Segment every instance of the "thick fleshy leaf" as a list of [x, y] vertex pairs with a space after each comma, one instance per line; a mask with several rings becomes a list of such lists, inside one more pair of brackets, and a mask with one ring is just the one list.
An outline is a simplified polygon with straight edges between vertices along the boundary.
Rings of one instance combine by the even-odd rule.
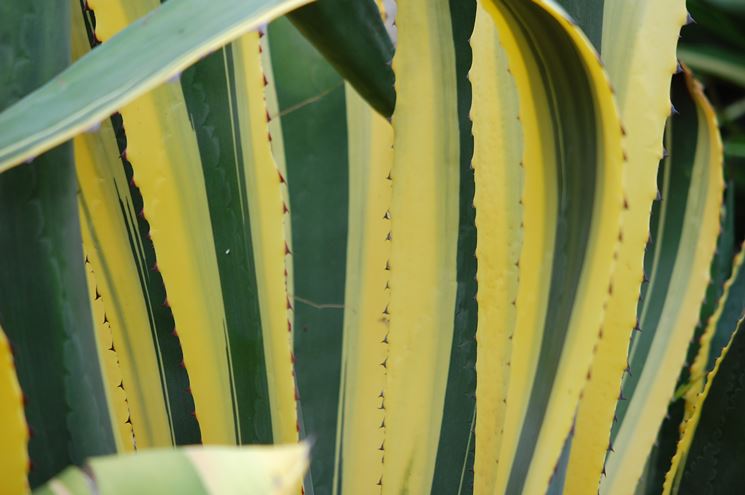
[[[115, 419], [110, 416], [103, 384], [87, 290], [76, 199], [77, 188], [71, 146], [64, 144], [35, 159], [32, 163], [0, 175], [0, 269], [4, 282], [0, 287], [0, 321], [13, 348], [18, 379], [24, 392], [26, 417], [30, 428], [29, 453], [32, 465], [29, 475], [32, 486], [39, 485], [69, 464], [82, 462], [86, 456], [111, 453], [116, 450], [112, 430]], [[3, 56], [0, 65], [4, 80], [0, 94], [0, 108], [4, 108], [33, 90], [63, 70], [70, 60], [70, 10], [68, 2], [4, 3], [0, 9], [0, 27]]]
[[[697, 363], [705, 362], [702, 338], [708, 328], [710, 332], [710, 320], [717, 309], [727, 281], [732, 271], [734, 258], [734, 219], [735, 215], [734, 184], [730, 183], [727, 187], [722, 213], [721, 228], [714, 257], [710, 270], [711, 277], [701, 309], [694, 336], [688, 347], [686, 363], [679, 377], [675, 396], [669, 406], [668, 410], [637, 488], [648, 493], [659, 493], [662, 489], [665, 476], [670, 468], [672, 459], [675, 453], [680, 434], [680, 425], [690, 414], [691, 408], [703, 386], [703, 380], [698, 381], [699, 387], [691, 387], [691, 371]], [[730, 338], [733, 328], [726, 331], [726, 338]], [[717, 349], [717, 357], [726, 342]]]
[[645, 272], [649, 282], [643, 286], [642, 299], [638, 309], [638, 325], [629, 350], [629, 366], [631, 371], [625, 375], [612, 434], [613, 451], [609, 453], [606, 465], [607, 476], [601, 482], [600, 493], [626, 493], [630, 480], [638, 480], [664, 417], [696, 326], [709, 278], [709, 269], [716, 245], [723, 188], [721, 142], [713, 112], [697, 82], [689, 74], [680, 74], [673, 79], [672, 101], [679, 113], [669, 120], [665, 141], [670, 154], [661, 164], [659, 178], [662, 199], [652, 209], [651, 244], [645, 257]]
[[342, 361], [340, 412], [337, 447], [335, 454], [335, 486], [343, 493], [378, 493], [383, 469], [384, 451], [379, 448], [385, 441], [385, 369], [381, 364], [386, 360], [389, 315], [385, 312], [390, 300], [389, 273], [384, 267], [390, 256], [390, 220], [387, 215], [391, 199], [391, 182], [388, 178], [391, 171], [393, 152], [393, 135], [390, 123], [377, 114], [350, 85], [346, 85], [345, 96], [347, 119], [349, 167], [349, 202], [346, 268], [344, 326]]
[[686, 18], [685, 0], [562, 0], [564, 4], [599, 50], [614, 89], [623, 124], [627, 162], [624, 171], [626, 208], [621, 243], [613, 276], [613, 292], [608, 300], [602, 335], [596, 349], [590, 376], [579, 405], [564, 491], [574, 494], [595, 494], [603, 472], [620, 384], [627, 369], [628, 344], [636, 323], [636, 309], [644, 277], [643, 260], [649, 234], [649, 217], [653, 202], [657, 195], [657, 168], [663, 153], [663, 134], [666, 120], [671, 110], [669, 95], [670, 82], [677, 65], [676, 48], [680, 30]]
[[313, 451], [310, 469], [305, 485], [306, 493], [331, 493], [336, 463], [334, 459], [339, 440], [340, 390], [344, 317], [345, 277], [348, 219], [348, 141], [344, 84], [340, 76], [285, 18], [269, 25], [268, 31], [270, 60], [265, 60], [270, 87], [276, 91], [276, 106], [269, 109], [273, 127], [272, 149], [279, 164], [283, 164], [289, 192], [288, 202], [293, 250], [287, 264], [298, 395], [300, 435], [313, 440]]
[[390, 124], [373, 110], [350, 85], [346, 85], [315, 49], [284, 19], [269, 26], [271, 66], [268, 88], [276, 88], [278, 106], [270, 109], [274, 154], [278, 161], [285, 163], [289, 188], [293, 249], [289, 276], [292, 280], [293, 324], [302, 434], [314, 440], [311, 469], [305, 484], [306, 493], [330, 493], [333, 489], [358, 493], [378, 493], [383, 468], [385, 423], [383, 390], [388, 323], [389, 273], [385, 268], [390, 248], [390, 178], [392, 134]]
[[53, 147], [103, 120], [116, 110], [242, 34], [308, 2], [308, 0], [182, 0], [164, 4], [157, 11], [135, 22], [125, 31], [97, 50], [92, 52], [30, 95], [0, 114], [0, 171], [6, 170]]
[[[179, 342], [183, 348], [183, 361], [176, 364], [189, 370], [189, 382], [168, 387], [172, 374], [160, 372], [174, 443], [192, 443], [201, 439], [208, 443], [266, 443], [297, 440], [284, 269], [288, 247], [284, 235], [282, 176], [271, 157], [258, 33], [249, 33], [203, 60], [184, 74], [181, 85], [164, 85], [121, 109], [121, 130], [127, 142], [121, 151], [126, 158], [125, 168], [131, 167], [130, 193], [141, 197], [137, 215], [145, 226], [146, 247], [151, 240], [156, 256], [148, 260], [156, 283], [161, 279], [166, 291], [156, 305], [168, 308], [172, 316], [167, 335], [156, 335], [151, 344], [161, 356], [165, 345], [180, 353]], [[158, 6], [157, 1], [120, 2], [112, 0], [95, 7], [96, 37], [106, 45], [117, 32]], [[132, 263], [108, 268], [132, 275]], [[124, 337], [141, 329], [122, 328]], [[173, 364], [164, 362], [159, 366], [167, 371]], [[192, 393], [195, 409], [189, 409]]]
[[385, 458], [382, 482], [383, 493], [457, 493], [470, 490], [474, 443], [473, 430], [475, 407], [475, 355], [476, 305], [475, 217], [473, 207], [474, 180], [470, 165], [473, 147], [470, 119], [471, 91], [466, 77], [472, 60], [468, 40], [473, 28], [476, 3], [440, 0], [436, 2], [400, 2], [397, 13], [398, 43], [393, 65], [396, 76], [397, 103], [393, 117], [395, 158], [392, 172], [391, 255], [386, 267], [390, 272], [390, 303], [385, 312], [390, 315], [385, 390]]
[[500, 44], [496, 29], [490, 15], [479, 4], [471, 43], [473, 62], [469, 77], [473, 87], [472, 111], [474, 142], [473, 166], [475, 177], [474, 203], [476, 210], [478, 277], [477, 381], [476, 388], [475, 458], [474, 493], [493, 493], [496, 484], [497, 470], [506, 409], [512, 340], [515, 329], [519, 263], [524, 228], [523, 221], [522, 195], [524, 178], [523, 149], [537, 146], [537, 134], [524, 134], [519, 117], [518, 93], [504, 49]]
[[[523, 131], [524, 190], [521, 197], [524, 231], [511, 233], [522, 237], [514, 330], [508, 363], [509, 373], [495, 488], [486, 484], [485, 492], [530, 493], [546, 492], [573, 425], [580, 392], [585, 384], [601, 327], [606, 300], [614, 290], [610, 277], [617, 253], [624, 200], [622, 189], [622, 131], [609, 83], [592, 46], [561, 9], [551, 2], [497, 1], [484, 4], [495, 21], [499, 39], [516, 86], [518, 114]], [[479, 271], [484, 256], [479, 255]], [[508, 187], [519, 189], [519, 182]]]

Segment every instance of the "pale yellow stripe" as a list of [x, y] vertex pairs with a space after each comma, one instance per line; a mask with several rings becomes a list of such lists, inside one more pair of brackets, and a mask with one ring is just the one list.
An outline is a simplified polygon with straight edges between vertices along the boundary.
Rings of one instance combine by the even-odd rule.
[[514, 29], [514, 20], [499, 7], [490, 1], [482, 4], [495, 23], [500, 43], [504, 49], [519, 95], [519, 120], [522, 125], [524, 143], [522, 158], [524, 171], [523, 210], [524, 225], [523, 242], [520, 254], [519, 281], [516, 304], [516, 321], [512, 341], [505, 413], [496, 482], [493, 493], [505, 492], [533, 383], [541, 341], [550, 285], [545, 278], [550, 273], [553, 260], [556, 214], [554, 206], [557, 202], [555, 157], [552, 150], [554, 146], [552, 124], [541, 110], [548, 107], [545, 93], [538, 80], [531, 76], [538, 71], [535, 61], [523, 53], [525, 41], [520, 33]]
[[145, 260], [137, 259], [131, 247], [127, 232], [127, 221], [135, 237], [134, 242], [139, 243], [136, 218], [110, 120], [105, 121], [97, 132], [78, 135], [75, 139], [75, 160], [80, 193], [82, 235], [93, 271], [97, 274], [96, 284], [99, 292], [108, 302], [106, 311], [118, 357], [120, 370], [127, 389], [129, 411], [139, 448], [172, 445], [172, 435], [161, 383], [162, 376], [158, 363], [145, 294], [138, 275], [138, 263], [145, 264]]
[[[127, 395], [123, 386], [123, 377], [119, 366], [117, 353], [114, 346], [111, 326], [107, 313], [103, 297], [100, 295], [92, 263], [89, 259], [93, 256], [85, 249], [85, 265], [88, 288], [95, 332], [94, 333], [99, 362], [101, 363], [105, 394], [112, 425], [117, 453], [123, 453], [135, 451], [135, 440], [129, 414]], [[86, 224], [81, 221], [81, 228], [84, 245], [91, 243], [91, 235]]]
[[413, 0], [399, 3], [397, 12], [398, 45], [393, 65], [396, 76], [397, 103], [393, 118], [395, 150], [391, 215], [392, 220], [390, 329], [385, 405], [386, 409], [386, 438], [383, 483], [383, 493], [428, 493], [431, 487], [439, 439], [452, 341], [456, 287], [456, 266], [459, 213], [459, 134], [456, 89], [455, 59], [448, 0]]
[[471, 115], [473, 121], [475, 190], [476, 226], [478, 231], [476, 253], [478, 261], [478, 302], [476, 403], [474, 489], [476, 495], [494, 493], [505, 412], [513, 334], [515, 330], [519, 266], [518, 262], [522, 246], [523, 142], [523, 128], [518, 116], [518, 93], [503, 49], [500, 45], [495, 25], [488, 13], [479, 4], [472, 38], [473, 62], [469, 76], [473, 92]]
[[239, 121], [246, 181], [247, 205], [249, 214], [263, 337], [267, 379], [271, 411], [273, 439], [275, 443], [296, 442], [299, 438], [296, 430], [297, 414], [291, 356], [292, 346], [291, 335], [288, 331], [288, 297], [284, 277], [285, 259], [284, 212], [280, 176], [272, 154], [268, 137], [267, 111], [264, 102], [264, 89], [259, 47], [259, 34], [254, 32], [243, 36], [232, 44]]
[[670, 81], [677, 64], [675, 52], [680, 28], [685, 18], [685, 0], [605, 0], [602, 42], [602, 55], [616, 92], [626, 133], [627, 162], [623, 181], [631, 186], [625, 191], [628, 207], [624, 218], [623, 237], [613, 281], [614, 290], [609, 299], [602, 337], [598, 344], [590, 378], [580, 401], [565, 486], [567, 493], [594, 495], [600, 481], [622, 377], [627, 365], [628, 343], [637, 318], [637, 303], [643, 276], [643, 260], [649, 232], [649, 219], [652, 203], [657, 193], [657, 168], [662, 155], [662, 137], [667, 117], [670, 111]]
[[[108, 163], [105, 156], [95, 156], [103, 148], [101, 141], [104, 136], [115, 139], [108, 125], [106, 129], [77, 136], [74, 140], [74, 145], [79, 187], [78, 201], [81, 221], [80, 225], [84, 246], [86, 276], [95, 331], [94, 335], [105, 386], [104, 390], [116, 446], [118, 452], [128, 452], [134, 450], [133, 432], [128, 411], [126, 393], [120, 385], [123, 379], [114, 347], [111, 325], [96, 281], [93, 258], [96, 251], [85, 246], [93, 244], [91, 230], [92, 226], [84, 207], [86, 203], [85, 193], [91, 194], [91, 190], [96, 188], [93, 160], [100, 160], [104, 164]], [[72, 16], [71, 39], [73, 61], [90, 51], [90, 47], [83, 18], [78, 11]], [[116, 153], [112, 153], [110, 160], [121, 167], [121, 162], [116, 159]], [[101, 207], [100, 211], [105, 213], [106, 209]], [[118, 197], [114, 193], [112, 201]], [[90, 213], [96, 215], [99, 211]]]
[[687, 348], [698, 320], [700, 304], [703, 300], [710, 275], [709, 268], [714, 253], [719, 227], [719, 212], [724, 186], [722, 170], [722, 146], [713, 110], [706, 100], [698, 83], [689, 78], [689, 89], [698, 107], [699, 125], [699, 137], [686, 208], [686, 216], [675, 266], [662, 314], [648, 358], [656, 366], [647, 366], [643, 371], [614, 444], [615, 453], [609, 457], [606, 469], [608, 476], [601, 481], [600, 490], [601, 494], [624, 494], [628, 492], [630, 479], [633, 483], [640, 477], [647, 457], [655, 440], [686, 355]]
[[[387, 179], [393, 160], [393, 134], [391, 125], [365, 102], [350, 85], [345, 85], [349, 155], [349, 209], [343, 345], [343, 387], [339, 396], [343, 398], [343, 427], [339, 435], [341, 451], [336, 452], [334, 491], [336, 491], [338, 475], [342, 477], [341, 493], [380, 494], [379, 481], [383, 474], [383, 465], [385, 430], [384, 390], [386, 369], [381, 365], [387, 357], [386, 338], [389, 320], [386, 312], [390, 299], [387, 287], [389, 274], [384, 267], [389, 258], [391, 241], [388, 240], [391, 224], [385, 217], [391, 203], [391, 181]], [[343, 470], [338, 472], [340, 464]]]
[[[261, 54], [260, 59], [266, 83], [264, 89], [265, 105], [270, 118], [268, 125], [268, 129], [271, 136], [271, 151], [277, 168], [284, 178], [288, 178], [282, 127], [282, 120], [279, 116], [279, 106], [274, 78], [268, 39], [265, 29], [260, 39]], [[289, 210], [291, 206], [287, 182], [280, 184], [280, 191], [284, 206], [284, 215], [283, 219], [284, 237], [292, 253], [293, 247], [291, 221]], [[291, 254], [285, 257], [285, 272], [286, 290], [289, 295], [294, 294], [293, 264]], [[288, 321], [294, 322], [294, 303], [288, 310]]]
[[581, 31], [550, 2], [540, 1], [540, 5], [560, 24], [572, 41], [584, 63], [593, 94], [598, 132], [597, 173], [591, 230], [589, 234], [587, 253], [559, 366], [545, 416], [546, 422], [538, 437], [534, 455], [524, 487], [525, 493], [541, 493], [546, 490], [555, 465], [574, 421], [577, 405], [589, 371], [598, 335], [600, 334], [612, 275], [618, 250], [622, 211], [624, 206], [623, 175], [624, 157], [619, 117], [608, 79], [592, 46]]
[[[121, 109], [128, 141], [127, 156], [135, 171], [134, 179], [144, 198], [144, 215], [151, 227], [150, 233], [158, 258], [158, 267], [162, 274], [168, 296], [166, 303], [171, 307], [189, 375], [197, 417], [205, 443], [236, 443], [228, 363], [226, 358], [227, 346], [224, 331], [225, 320], [222, 296], [204, 181], [196, 138], [189, 119], [180, 84], [165, 84], [135, 100]], [[96, 4], [97, 36], [104, 42], [136, 18], [160, 4], [156, 0], [98, 0]]]

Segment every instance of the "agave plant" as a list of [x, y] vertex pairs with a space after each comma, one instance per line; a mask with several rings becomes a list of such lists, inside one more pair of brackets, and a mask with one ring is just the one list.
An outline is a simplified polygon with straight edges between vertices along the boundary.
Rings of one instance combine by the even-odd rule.
[[738, 416], [745, 339], [736, 330], [743, 308], [742, 254], [734, 259], [734, 196], [723, 192], [722, 144], [714, 112], [695, 77], [677, 61], [676, 45], [688, 15], [683, 0], [400, 0], [317, 0], [138, 0], [7, 3], [0, 7], [0, 251], [0, 321], [7, 335], [0, 348], [0, 476], [8, 493], [246, 493], [570, 493], [709, 493], [737, 487], [737, 462], [744, 453]]

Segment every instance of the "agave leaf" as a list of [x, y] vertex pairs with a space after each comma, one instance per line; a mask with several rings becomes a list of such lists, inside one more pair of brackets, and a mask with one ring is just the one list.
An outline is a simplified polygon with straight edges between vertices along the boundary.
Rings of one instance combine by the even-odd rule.
[[268, 29], [271, 84], [276, 92], [277, 106], [269, 111], [274, 126], [272, 148], [278, 162], [284, 163], [289, 194], [288, 204], [292, 234], [292, 250], [287, 266], [292, 282], [288, 289], [292, 311], [292, 321], [301, 436], [313, 439], [313, 455], [305, 488], [307, 493], [330, 493], [333, 485], [339, 411], [345, 288], [346, 246], [348, 222], [348, 144], [343, 80], [285, 18], [271, 24]]
[[28, 441], [28, 429], [24, 415], [23, 397], [16, 374], [11, 346], [4, 333], [0, 327], [0, 435], [3, 439], [3, 447], [0, 451], [0, 478], [3, 482], [8, 495], [21, 495], [28, 492], [29, 486], [27, 475], [29, 466]]
[[676, 76], [673, 83], [673, 103], [680, 113], [669, 120], [665, 146], [671, 153], [662, 163], [659, 174], [662, 201], [654, 205], [652, 216], [651, 245], [645, 258], [645, 271], [650, 281], [643, 289], [638, 318], [638, 330], [632, 338], [629, 354], [630, 374], [626, 374], [622, 387], [622, 400], [618, 402], [612, 437], [613, 452], [609, 453], [606, 466], [607, 476], [600, 485], [601, 493], [626, 493], [629, 480], [638, 480], [664, 417], [685, 357], [688, 344], [694, 333], [709, 277], [709, 269], [716, 245], [723, 188], [721, 143], [713, 112], [698, 85], [689, 74]]
[[79, 187], [79, 205], [82, 233], [88, 261], [95, 275], [95, 285], [92, 289], [94, 302], [98, 299], [105, 301], [105, 316], [99, 315], [99, 323], [107, 321], [111, 332], [112, 344], [116, 351], [122, 379], [121, 386], [126, 390], [129, 415], [138, 446], [142, 448], [200, 442], [199, 428], [191, 414], [194, 409], [193, 400], [188, 391], [188, 377], [182, 366], [183, 357], [178, 338], [173, 335], [173, 316], [170, 308], [164, 307], [165, 291], [160, 273], [152, 269], [157, 263], [152, 243], [147, 236], [149, 225], [138, 214], [142, 207], [142, 199], [137, 189], [131, 186], [125, 171], [126, 158], [122, 160], [112, 123], [107, 121], [96, 132], [79, 135], [75, 139], [75, 157]]
[[480, 4], [477, 9], [474, 32], [470, 41], [473, 52], [473, 62], [469, 77], [473, 87], [472, 117], [473, 121], [475, 190], [474, 203], [476, 210], [478, 277], [478, 316], [476, 373], [477, 371], [474, 476], [474, 493], [494, 493], [497, 474], [495, 467], [498, 463], [505, 416], [510, 357], [517, 310], [515, 304], [518, 288], [519, 259], [524, 231], [522, 200], [524, 173], [522, 158], [524, 149], [539, 145], [526, 140], [537, 138], [536, 134], [524, 136], [519, 114], [517, 89], [493, 21]]
[[741, 485], [743, 459], [745, 455], [745, 446], [742, 441], [743, 435], [742, 409], [745, 405], [742, 383], [745, 376], [745, 340], [741, 329], [744, 320], [740, 319], [734, 332], [706, 378], [706, 385], [696, 398], [692, 408], [692, 414], [682, 426], [681, 438], [669, 472], [666, 476], [663, 493], [693, 494], [700, 493], [736, 493]]
[[504, 426], [497, 469], [496, 492], [535, 493], [546, 491], [573, 424], [580, 391], [586, 379], [601, 326], [604, 304], [613, 288], [610, 280], [618, 243], [623, 205], [621, 127], [607, 78], [591, 45], [561, 9], [549, 2], [502, 1], [484, 4], [494, 20], [517, 88], [519, 115], [523, 127], [525, 184], [522, 199], [524, 218], [523, 248], [520, 256], [515, 329], [512, 344]]
[[273, 160], [264, 94], [265, 78], [262, 71], [259, 33], [249, 33], [200, 62], [184, 73], [181, 82], [190, 116], [197, 133], [225, 310], [229, 360], [240, 424], [240, 443], [280, 443], [298, 441], [295, 390], [291, 358], [291, 342], [288, 288], [284, 275], [286, 264], [290, 262], [291, 243], [285, 238], [285, 224], [290, 220], [286, 210], [286, 186], [283, 173]]
[[[118, 422], [117, 451], [131, 444], [133, 434], [140, 448], [172, 445], [173, 433], [168, 413], [169, 405], [161, 383], [161, 366], [165, 364], [188, 384], [184, 370], [177, 365], [183, 360], [177, 340], [170, 335], [173, 324], [170, 310], [159, 305], [163, 298], [162, 280], [147, 263], [143, 240], [138, 227], [138, 217], [112, 122], [107, 120], [96, 130], [77, 135], [74, 140], [76, 172], [79, 186], [78, 203], [88, 276], [88, 288], [98, 335], [99, 360], [108, 364], [104, 374], [109, 399], [126, 396], [126, 412], [116, 407]], [[74, 9], [72, 30], [73, 59], [79, 58], [90, 50], [89, 40], [93, 33], [88, 11], [83, 11], [76, 5]], [[165, 344], [157, 355], [152, 342], [158, 323], [162, 334], [176, 340], [175, 353]], [[164, 388], [173, 394], [186, 388], [172, 381]], [[183, 390], [184, 399], [191, 401], [191, 397]], [[153, 255], [151, 242], [149, 252]]]
[[[76, 200], [76, 185], [71, 146], [65, 144], [36, 159], [25, 167], [0, 175], [0, 253], [0, 270], [6, 281], [0, 288], [0, 321], [13, 348], [18, 378], [25, 395], [26, 415], [31, 432], [29, 450], [32, 466], [29, 476], [32, 487], [42, 483], [70, 463], [81, 462], [86, 456], [115, 452], [112, 427], [116, 419], [109, 414], [96, 347], [96, 340], [87, 292]], [[0, 70], [7, 79], [0, 91], [0, 108], [4, 108], [63, 70], [70, 60], [70, 10], [67, 2], [41, 2], [32, 4], [4, 4], [0, 11], [5, 56]]]
[[[287, 313], [287, 295], [283, 273], [287, 246], [284, 237], [281, 179], [271, 157], [259, 54], [259, 35], [251, 32], [197, 64], [183, 76], [183, 88], [174, 84], [162, 86], [122, 109], [127, 161], [134, 169], [133, 183], [144, 198], [139, 215], [145, 220], [158, 257], [151, 270], [162, 274], [168, 293], [159, 304], [173, 311], [172, 334], [179, 337], [189, 375], [188, 392], [192, 393], [202, 440], [209, 443], [266, 443], [297, 440]], [[155, 1], [113, 2], [97, 6], [95, 35], [106, 43], [117, 31], [158, 5]], [[192, 416], [187, 404], [180, 403], [169, 415]], [[173, 433], [175, 443], [182, 443], [189, 438]], [[174, 395], [182, 397], [187, 390], [182, 386]], [[151, 344], [160, 347], [160, 338]]]
[[[691, 405], [703, 386], [703, 379], [699, 381], [700, 387], [691, 387], [691, 373], [694, 362], [702, 358], [704, 354], [702, 350], [703, 345], [702, 338], [710, 323], [712, 316], [717, 310], [727, 281], [732, 271], [734, 258], [734, 184], [730, 183], [727, 187], [722, 212], [721, 228], [717, 243], [717, 248], [710, 269], [711, 279], [707, 288], [705, 300], [702, 305], [694, 336], [688, 348], [686, 360], [692, 366], [684, 366], [679, 378], [674, 399], [668, 407], [668, 411], [661, 427], [637, 489], [656, 493], [661, 492], [666, 474], [670, 468], [680, 435], [680, 426], [691, 409]], [[732, 328], [724, 332], [728, 339], [731, 335]], [[717, 350], [718, 354], [726, 344], [726, 341]]]
[[[97, 124], [120, 107], [175, 75], [204, 56], [244, 33], [307, 2], [308, 0], [185, 0], [165, 4], [152, 14], [140, 19], [113, 40], [84, 57], [31, 95], [0, 114], [0, 172], [13, 167]], [[88, 81], [97, 81], [92, 86]]]
[[395, 103], [394, 80], [391, 64], [394, 47], [374, 0], [319, 0], [287, 14], [288, 18], [303, 35], [310, 40], [344, 79], [348, 80], [361, 96], [369, 102], [375, 110], [385, 117], [391, 117]]
[[306, 444], [272, 447], [194, 447], [177, 450], [146, 450], [133, 454], [95, 458], [91, 459], [85, 469], [69, 468], [48, 484], [33, 493], [37, 495], [50, 495], [67, 492], [72, 495], [114, 495], [136, 493], [146, 495], [164, 493], [175, 493], [191, 495], [257, 493], [272, 495], [288, 495], [296, 491], [300, 479], [308, 464], [308, 448]]
[[[627, 349], [636, 321], [636, 310], [644, 275], [643, 259], [649, 233], [649, 217], [653, 202], [657, 195], [657, 168], [663, 153], [663, 135], [665, 123], [670, 112], [669, 86], [677, 65], [675, 49], [681, 27], [686, 19], [685, 2], [681, 0], [651, 0], [647, 1], [607, 0], [601, 1], [567, 0], [562, 2], [589, 36], [600, 53], [614, 88], [623, 124], [627, 162], [624, 171], [624, 182], [628, 185], [625, 196], [627, 207], [623, 222], [623, 235], [613, 276], [613, 292], [608, 300], [602, 337], [597, 346], [590, 376], [583, 392], [577, 414], [574, 437], [564, 489], [569, 493], [595, 494], [603, 471], [620, 383], [627, 369]], [[643, 72], [645, 77], [635, 77]]]
[[344, 332], [342, 353], [341, 414], [335, 458], [335, 486], [340, 487], [340, 493], [378, 493], [383, 470], [384, 451], [374, 447], [385, 445], [385, 368], [381, 365], [387, 357], [388, 316], [385, 311], [390, 301], [389, 274], [384, 267], [390, 256], [390, 219], [386, 218], [391, 198], [391, 181], [387, 179], [391, 170], [393, 155], [393, 136], [391, 124], [373, 110], [349, 84], [344, 87], [347, 116], [349, 179], [349, 202], [345, 292]]
[[392, 176], [391, 232], [390, 283], [390, 326], [385, 389], [385, 458], [382, 482], [382, 493], [457, 493], [470, 490], [474, 443], [472, 437], [475, 406], [475, 350], [476, 308], [475, 216], [472, 206], [474, 186], [470, 165], [473, 147], [468, 111], [471, 105], [471, 92], [467, 79], [471, 56], [468, 42], [475, 18], [475, 3], [442, 0], [433, 2], [407, 2], [397, 5], [398, 48], [393, 63], [396, 80], [397, 106], [393, 116], [395, 155]]

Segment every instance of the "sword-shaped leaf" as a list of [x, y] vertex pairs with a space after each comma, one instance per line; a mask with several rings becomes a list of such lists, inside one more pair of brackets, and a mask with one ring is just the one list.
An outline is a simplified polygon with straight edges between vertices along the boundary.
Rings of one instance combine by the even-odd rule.
[[[77, 186], [71, 145], [64, 144], [37, 158], [25, 166], [0, 175], [0, 270], [5, 280], [0, 286], [0, 322], [13, 348], [18, 380], [24, 392], [26, 417], [30, 428], [29, 453], [31, 464], [29, 476], [32, 487], [44, 482], [71, 463], [80, 463], [88, 456], [115, 452], [113, 429], [116, 419], [110, 413], [103, 383], [86, 283], [76, 197]], [[63, 70], [70, 60], [70, 8], [68, 2], [36, 2], [32, 3], [4, 3], [0, 9], [3, 55], [0, 68], [4, 82], [0, 86], [0, 108], [4, 109]], [[26, 116], [33, 121], [39, 116], [32, 113]]]
[[551, 2], [500, 1], [484, 3], [497, 25], [497, 32], [517, 89], [519, 119], [523, 128], [524, 191], [522, 195], [524, 233], [519, 265], [515, 328], [512, 339], [505, 415], [495, 488], [487, 491], [514, 493], [536, 493], [546, 491], [573, 424], [580, 393], [586, 381], [598, 337], [606, 331], [602, 324], [606, 301], [615, 288], [610, 278], [617, 254], [624, 201], [622, 186], [623, 159], [621, 126], [607, 77], [592, 46], [561, 9]]
[[564, 490], [573, 494], [595, 494], [604, 468], [606, 453], [610, 446], [610, 433], [621, 381], [627, 370], [628, 343], [636, 323], [636, 309], [644, 277], [643, 262], [649, 231], [649, 218], [653, 202], [657, 195], [657, 167], [663, 155], [663, 134], [666, 120], [671, 110], [669, 91], [671, 79], [677, 65], [675, 49], [681, 27], [686, 19], [685, 2], [681, 0], [561, 0], [588, 35], [600, 53], [614, 88], [626, 137], [625, 146], [627, 161], [624, 171], [627, 208], [623, 222], [623, 236], [613, 277], [613, 291], [608, 301], [602, 337], [597, 346], [590, 376], [580, 401]]
[[124, 32], [100, 48], [95, 50], [26, 98], [0, 114], [0, 171], [3, 171], [43, 152], [102, 121], [116, 110], [242, 34], [263, 24], [307, 2], [309, 0], [182, 0], [164, 4], [157, 11], [138, 20]]
[[710, 274], [709, 269], [716, 245], [723, 188], [721, 142], [713, 112], [697, 83], [687, 74], [680, 74], [673, 79], [672, 100], [679, 114], [669, 120], [665, 141], [670, 154], [661, 164], [659, 178], [662, 200], [655, 204], [652, 213], [651, 243], [645, 257], [645, 269], [649, 282], [644, 286], [638, 312], [638, 329], [632, 337], [629, 353], [630, 372], [625, 375], [611, 439], [614, 451], [609, 453], [606, 464], [607, 477], [602, 480], [600, 487], [601, 493], [626, 493], [630, 483], [638, 480], [664, 417], [696, 326]]

